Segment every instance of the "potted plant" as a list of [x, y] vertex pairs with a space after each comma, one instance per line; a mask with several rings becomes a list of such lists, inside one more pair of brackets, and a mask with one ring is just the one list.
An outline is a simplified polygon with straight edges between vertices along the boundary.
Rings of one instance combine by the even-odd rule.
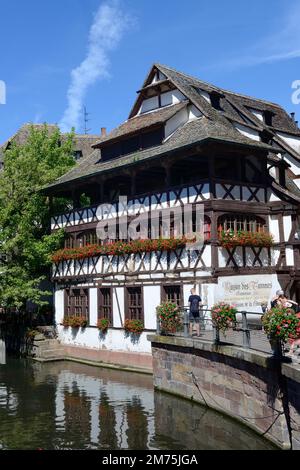
[[266, 312], [262, 317], [262, 322], [264, 330], [267, 334], [270, 342], [273, 353], [276, 356], [282, 356], [282, 344], [300, 338], [300, 315], [295, 313], [294, 309], [281, 307], [274, 307]]
[[160, 324], [161, 332], [164, 333], [174, 333], [180, 330], [182, 326], [182, 323], [179, 310], [178, 305], [169, 301], [167, 301], [160, 304], [157, 308], [157, 316]]
[[125, 321], [124, 328], [127, 333], [141, 334], [142, 333], [144, 329], [144, 325], [143, 324], [140, 320], [134, 319], [128, 319]]
[[215, 327], [217, 331], [221, 331], [225, 334], [228, 329], [234, 327], [236, 322], [236, 315], [237, 311], [235, 307], [228, 304], [224, 302], [219, 302], [212, 307], [211, 313], [212, 323], [214, 327]]
[[104, 317], [98, 320], [97, 326], [101, 333], [105, 334], [107, 331], [110, 324], [110, 322], [108, 318], [104, 318]]

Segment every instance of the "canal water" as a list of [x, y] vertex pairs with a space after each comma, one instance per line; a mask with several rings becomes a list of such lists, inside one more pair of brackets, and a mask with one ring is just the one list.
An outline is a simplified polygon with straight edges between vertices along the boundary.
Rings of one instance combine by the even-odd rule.
[[273, 449], [272, 445], [251, 431], [235, 422], [215, 412], [193, 403], [161, 392], [154, 392], [151, 376], [100, 368], [69, 362], [62, 362], [42, 364], [28, 360], [8, 358], [0, 364], [0, 449], [130, 449], [159, 450], [246, 449]]

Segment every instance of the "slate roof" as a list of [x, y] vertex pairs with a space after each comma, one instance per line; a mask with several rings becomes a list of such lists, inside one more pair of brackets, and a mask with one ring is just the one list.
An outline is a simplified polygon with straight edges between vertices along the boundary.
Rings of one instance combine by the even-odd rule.
[[[275, 129], [295, 135], [300, 136], [300, 130], [290, 116], [279, 105], [262, 100], [227, 91], [165, 66], [156, 63], [151, 70], [159, 69], [167, 79], [160, 81], [163, 83], [167, 80], [184, 94], [190, 103], [197, 107], [204, 116], [181, 127], [168, 139], [158, 146], [137, 152], [108, 161], [101, 162], [101, 151], [97, 149], [84, 159], [79, 162], [76, 166], [50, 186], [49, 190], [61, 189], [66, 183], [72, 183], [77, 180], [109, 171], [129, 165], [133, 165], [145, 159], [162, 157], [181, 148], [181, 149], [210, 140], [227, 142], [259, 149], [264, 149], [272, 153], [287, 151], [292, 154], [296, 153], [281, 139], [275, 135]], [[148, 127], [165, 121], [181, 109], [181, 106], [186, 106], [186, 102], [160, 109], [160, 110], [137, 116], [136, 114], [143, 98], [140, 93], [132, 109], [128, 120], [98, 142], [97, 146]], [[267, 131], [273, 138], [272, 147], [261, 142], [248, 138], [235, 129], [234, 123], [242, 124], [258, 132]], [[267, 126], [252, 113], [249, 108], [273, 112], [273, 127]], [[220, 97], [220, 104], [221, 110], [216, 109], [200, 94], [199, 89], [207, 93], [216, 92]], [[144, 83], [142, 89], [142, 93], [150, 87], [152, 78], [150, 73]], [[159, 86], [158, 81], [151, 86]]]
[[92, 175], [98, 175], [122, 167], [136, 164], [146, 159], [161, 157], [177, 150], [191, 147], [196, 144], [200, 144], [210, 140], [237, 144], [254, 148], [269, 149], [273, 149], [265, 144], [251, 140], [236, 131], [225, 126], [220, 123], [217, 124], [204, 117], [203, 118], [188, 122], [174, 133], [168, 140], [161, 145], [104, 162], [101, 162], [101, 153], [100, 149], [96, 149], [90, 156], [85, 159], [80, 161], [76, 166], [54, 183], [48, 186], [48, 188], [62, 186], [66, 183], [78, 179], [86, 178]]
[[95, 145], [103, 144], [105, 142], [114, 140], [125, 135], [129, 135], [137, 132], [142, 129], [151, 127], [151, 126], [166, 122], [169, 119], [173, 116], [180, 110], [187, 106], [187, 102], [182, 102], [175, 105], [166, 107], [149, 113], [136, 116], [126, 121], [122, 124], [116, 128], [106, 136], [98, 141], [97, 141]]

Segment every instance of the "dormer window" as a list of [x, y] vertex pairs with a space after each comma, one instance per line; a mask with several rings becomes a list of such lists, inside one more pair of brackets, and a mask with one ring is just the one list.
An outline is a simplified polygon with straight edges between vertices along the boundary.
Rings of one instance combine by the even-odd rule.
[[130, 137], [125, 138], [114, 143], [108, 144], [102, 147], [101, 152], [101, 156], [104, 161], [122, 156], [146, 149], [154, 146], [161, 145], [162, 141], [164, 137], [164, 131], [163, 127], [159, 127], [150, 131], [141, 133]]
[[270, 111], [264, 111], [263, 116], [264, 114], [264, 120], [265, 124], [272, 127], [273, 125], [273, 121], [274, 113]]
[[222, 96], [219, 93], [215, 92], [211, 92], [210, 95], [211, 105], [217, 110], [221, 110], [222, 112], [222, 109], [220, 101]]

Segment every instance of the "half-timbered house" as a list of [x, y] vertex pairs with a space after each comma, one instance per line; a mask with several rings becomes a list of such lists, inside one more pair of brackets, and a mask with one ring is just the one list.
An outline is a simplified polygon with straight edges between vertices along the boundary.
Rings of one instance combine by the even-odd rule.
[[[180, 305], [187, 305], [190, 289], [195, 286], [208, 308], [220, 299], [229, 300], [246, 309], [261, 312], [261, 302], [269, 300], [278, 288], [284, 288], [290, 296], [300, 300], [299, 239], [298, 211], [300, 199], [300, 131], [295, 120], [278, 105], [224, 90], [156, 63], [147, 76], [126, 121], [96, 143], [91, 154], [70, 171], [45, 190], [49, 197], [72, 197], [75, 207], [68, 213], [55, 215], [52, 220], [52, 230], [64, 229], [66, 233], [66, 248], [69, 255], [84, 246], [97, 244], [96, 227], [103, 220], [115, 220], [118, 228], [125, 214], [129, 220], [142, 212], [146, 218], [153, 212], [187, 205], [200, 206], [204, 209], [204, 242], [200, 249], [191, 253], [184, 245], [171, 250], [102, 254], [85, 251], [86, 257], [66, 256], [54, 262], [52, 275], [55, 286], [56, 319], [61, 341], [73, 350], [73, 355], [83, 354], [83, 348], [91, 348], [88, 357], [97, 357], [105, 362], [120, 362], [140, 364], [149, 360], [150, 346], [145, 335], [156, 328], [156, 307], [164, 299], [172, 300]], [[220, 234], [230, 233], [272, 234], [273, 245], [264, 242], [231, 246], [220, 241]], [[125, 319], [141, 319], [145, 330], [136, 342], [124, 334]], [[63, 318], [76, 315], [86, 317], [89, 326], [75, 334], [62, 326]], [[110, 326], [106, 335], [99, 335], [96, 322], [103, 317], [109, 318]], [[91, 202], [90, 207], [79, 207], [81, 193], [89, 195]], [[128, 197], [128, 205], [125, 209], [119, 202], [119, 195]]]

